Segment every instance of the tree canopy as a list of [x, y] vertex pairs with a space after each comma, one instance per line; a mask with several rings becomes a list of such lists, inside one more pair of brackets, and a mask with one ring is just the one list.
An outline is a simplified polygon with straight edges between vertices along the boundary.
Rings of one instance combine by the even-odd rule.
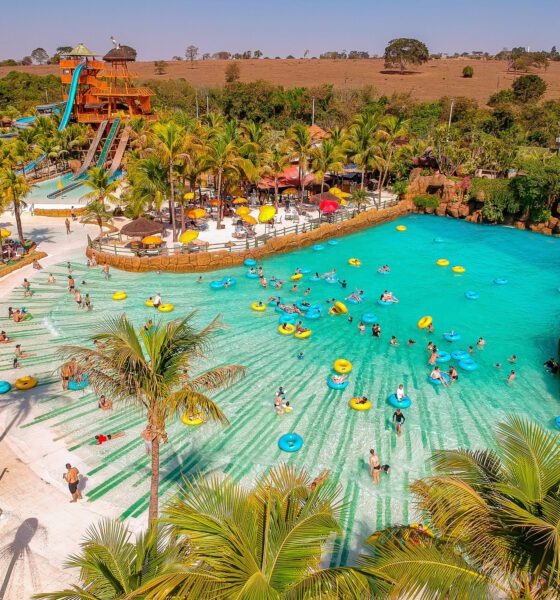
[[410, 38], [399, 38], [390, 41], [385, 49], [384, 56], [386, 67], [393, 68], [398, 67], [402, 74], [405, 70], [407, 64], [420, 65], [428, 61], [430, 56], [427, 46], [422, 42], [418, 40]]

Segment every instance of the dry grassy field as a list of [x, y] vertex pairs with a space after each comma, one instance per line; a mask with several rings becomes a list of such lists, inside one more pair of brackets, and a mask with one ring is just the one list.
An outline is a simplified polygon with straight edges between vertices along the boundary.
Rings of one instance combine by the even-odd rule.
[[[445, 95], [470, 97], [484, 104], [495, 90], [509, 88], [516, 75], [507, 72], [507, 63], [499, 61], [435, 60], [408, 74], [386, 73], [382, 59], [358, 60], [261, 60], [239, 60], [241, 81], [246, 82], [262, 79], [287, 87], [312, 86], [328, 83], [342, 89], [354, 89], [373, 85], [380, 94], [391, 94], [395, 92], [410, 92], [419, 100], [437, 99]], [[169, 79], [184, 78], [197, 88], [219, 87], [225, 84], [225, 68], [230, 61], [196, 61], [193, 65], [185, 61], [168, 61], [166, 75], [156, 75], [153, 62], [137, 62], [132, 67], [142, 79]], [[536, 71], [548, 84], [547, 98], [560, 98], [560, 62], [553, 62], [547, 71]], [[55, 64], [43, 66], [18, 67], [14, 69], [37, 74], [58, 74], [58, 68]], [[474, 67], [474, 79], [464, 79], [461, 74], [467, 63]], [[0, 67], [0, 77], [4, 76], [15, 67]]]

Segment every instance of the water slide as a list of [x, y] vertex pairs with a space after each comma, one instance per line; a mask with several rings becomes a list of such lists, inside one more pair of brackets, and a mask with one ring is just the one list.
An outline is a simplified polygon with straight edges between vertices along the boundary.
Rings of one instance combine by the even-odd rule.
[[75, 180], [79, 179], [88, 169], [95, 155], [95, 153], [99, 145], [106, 128], [108, 121], [106, 120], [101, 122], [97, 131], [91, 143], [87, 153], [81, 167], [76, 173], [72, 179]]
[[62, 119], [58, 129], [59, 132], [63, 130], [67, 125], [71, 115], [74, 102], [78, 85], [79, 79], [81, 72], [86, 65], [86, 62], [81, 62], [74, 71], [69, 91], [68, 98]]
[[33, 161], [31, 162], [22, 169], [17, 170], [15, 174], [19, 175], [27, 173], [37, 166], [38, 164], [44, 160], [47, 156], [48, 155], [44, 154], [39, 157]]
[[110, 130], [108, 134], [104, 145], [96, 165], [98, 168], [103, 167], [108, 153], [110, 150], [115, 139], [120, 123], [120, 119], [118, 116], [114, 121]]
[[130, 128], [126, 126], [120, 138], [116, 151], [109, 169], [109, 176], [112, 177], [118, 169], [122, 161], [123, 156], [126, 149], [130, 134]]

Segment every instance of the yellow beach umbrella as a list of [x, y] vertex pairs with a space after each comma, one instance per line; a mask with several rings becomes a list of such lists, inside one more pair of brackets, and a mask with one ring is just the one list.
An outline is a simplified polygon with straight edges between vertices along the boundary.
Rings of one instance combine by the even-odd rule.
[[340, 193], [336, 193], [336, 196], [342, 199], [346, 199], [351, 197], [351, 194], [346, 192], [338, 192]]
[[241, 217], [243, 221], [249, 224], [257, 224], [257, 221], [253, 216], [249, 215], [245, 215]]
[[331, 193], [337, 195], [341, 193], [342, 193], [342, 191], [341, 189], [337, 187], [332, 187], [334, 188], [330, 188], [329, 191]]
[[206, 212], [204, 209], [198, 208], [197, 209], [193, 209], [189, 210], [186, 214], [188, 218], [193, 219], [198, 219], [202, 218], [206, 216]]
[[284, 194], [289, 194], [287, 195], [293, 194], [297, 194], [298, 192], [298, 190], [297, 189], [292, 187], [293, 188], [288, 188], [281, 193]]
[[145, 245], [160, 245], [164, 242], [163, 241], [159, 236], [147, 236], [142, 239], [142, 243]]
[[273, 219], [276, 213], [276, 208], [271, 205], [265, 205], [261, 207], [258, 219], [261, 223], [265, 223]]
[[2, 238], [6, 238], [10, 236], [11, 235], [11, 231], [6, 229], [0, 229], [0, 235]]
[[341, 206], [345, 206], [347, 205], [347, 201], [345, 199], [341, 198], [340, 204]]
[[62, 190], [63, 188], [63, 184], [61, 180], [59, 178], [58, 184], [57, 182], [57, 186], [58, 190]]
[[250, 212], [250, 208], [246, 206], [241, 206], [236, 209], [236, 214], [240, 216], [248, 215]]
[[184, 232], [179, 236], [179, 242], [183, 244], [187, 244], [192, 242], [193, 241], [198, 238], [200, 232], [192, 230], [188, 230]]
[[186, 192], [183, 197], [185, 201], [193, 200], [195, 197], [195, 193], [193, 192]]
[[236, 205], [240, 204], [244, 204], [248, 203], [248, 201], [247, 199], [242, 197], [238, 197], [233, 200], [233, 204]]

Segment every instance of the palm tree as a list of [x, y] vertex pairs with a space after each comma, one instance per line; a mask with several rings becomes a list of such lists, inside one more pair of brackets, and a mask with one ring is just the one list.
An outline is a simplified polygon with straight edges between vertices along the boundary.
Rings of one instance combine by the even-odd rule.
[[112, 219], [112, 213], [106, 209], [105, 204], [100, 200], [93, 200], [88, 202], [80, 219], [80, 222], [87, 223], [94, 221], [97, 223], [100, 229], [100, 238], [103, 234], [103, 223], [110, 223]]
[[66, 357], [74, 357], [89, 375], [89, 379], [97, 392], [106, 394], [117, 402], [127, 402], [137, 405], [146, 412], [147, 426], [153, 437], [151, 455], [151, 473], [149, 523], [158, 516], [158, 497], [160, 442], [167, 442], [166, 425], [171, 419], [183, 414], [200, 414], [209, 419], [226, 424], [227, 419], [219, 408], [205, 393], [230, 385], [244, 374], [244, 367], [237, 365], [225, 365], [210, 369], [198, 375], [192, 375], [194, 362], [205, 358], [213, 336], [220, 327], [217, 318], [201, 331], [196, 331], [192, 324], [193, 313], [186, 317], [155, 325], [149, 332], [142, 329], [139, 335], [126, 315], [107, 320], [92, 339], [101, 340], [104, 346], [103, 350], [68, 346], [61, 348], [61, 354]]
[[185, 560], [181, 570], [177, 568], [171, 573], [163, 573], [141, 587], [134, 596], [148, 599], [181, 598], [195, 598], [199, 600], [249, 598], [259, 599], [350, 598], [357, 599], [365, 596], [368, 589], [367, 579], [349, 568], [320, 568], [321, 556], [331, 536], [340, 532], [339, 518], [342, 507], [339, 491], [334, 481], [326, 479], [311, 490], [311, 479], [305, 471], [297, 472], [295, 466], [279, 465], [257, 481], [252, 489], [247, 489], [229, 479], [223, 480], [217, 475], [185, 481], [184, 487], [166, 508], [163, 521], [169, 525], [171, 537], [183, 548]]
[[401, 117], [390, 115], [385, 117], [382, 124], [383, 128], [379, 135], [385, 144], [381, 146], [384, 150], [382, 153], [384, 167], [380, 175], [378, 188], [379, 200], [381, 202], [381, 196], [382, 188], [386, 181], [389, 174], [393, 158], [397, 148], [401, 147], [409, 132], [409, 122]]
[[168, 164], [168, 176], [170, 195], [170, 207], [171, 222], [173, 233], [173, 241], [177, 241], [177, 233], [175, 211], [174, 163], [184, 154], [185, 149], [186, 137], [184, 128], [178, 125], [175, 122], [171, 121], [166, 123], [162, 122], [156, 123], [152, 132], [152, 140], [156, 153]]
[[373, 167], [375, 162], [378, 149], [377, 138], [377, 134], [380, 118], [378, 114], [369, 112], [357, 115], [350, 129], [348, 141], [348, 152], [351, 157], [361, 169], [361, 182], [360, 186], [363, 190], [366, 171]]
[[26, 205], [24, 198], [30, 191], [32, 186], [27, 181], [24, 176], [18, 174], [10, 168], [0, 169], [0, 191], [5, 201], [11, 203], [13, 207], [19, 239], [24, 248], [24, 237], [21, 219], [21, 211]]
[[367, 192], [362, 188], [357, 188], [353, 190], [350, 200], [351, 203], [357, 207], [358, 213], [360, 213], [362, 206], [367, 205], [368, 199]]
[[128, 180], [129, 186], [126, 191], [127, 212], [131, 218], [136, 218], [142, 215], [153, 204], [159, 214], [164, 201], [169, 196], [169, 183], [167, 173], [167, 167], [159, 156], [150, 156], [143, 158], [128, 161]]
[[309, 156], [313, 147], [313, 143], [307, 126], [298, 122], [290, 129], [289, 136], [292, 156], [298, 160], [298, 171], [300, 186], [301, 203], [303, 203], [305, 184], [305, 176], [307, 168]]
[[319, 146], [314, 147], [311, 151], [311, 167], [314, 172], [316, 177], [321, 183], [321, 194], [323, 194], [325, 178], [328, 172], [340, 172], [344, 167], [344, 153], [340, 144], [331, 139], [324, 139]]
[[273, 178], [274, 182], [274, 201], [275, 207], [278, 207], [279, 199], [278, 182], [280, 177], [290, 165], [287, 143], [285, 142], [275, 144], [263, 155], [263, 175], [267, 175]]
[[384, 579], [400, 597], [428, 598], [441, 597], [457, 598], [502, 596], [512, 599], [533, 599], [558, 598], [560, 594], [560, 493], [560, 436], [522, 417], [512, 415], [506, 422], [498, 425], [496, 450], [462, 450], [438, 451], [433, 455], [434, 476], [414, 483], [411, 490], [417, 495], [419, 506], [438, 535], [423, 534], [421, 543], [407, 543], [391, 532], [378, 536], [373, 545], [374, 556], [362, 556], [360, 562], [363, 572]]
[[105, 202], [118, 203], [119, 199], [115, 194], [119, 185], [117, 181], [112, 181], [108, 171], [100, 167], [94, 167], [88, 170], [88, 177], [83, 182], [84, 185], [92, 190], [83, 196], [94, 202], [99, 203], [105, 210]]
[[178, 546], [168, 539], [155, 527], [150, 528], [147, 532], [136, 536], [135, 541], [123, 522], [106, 519], [97, 524], [90, 526], [86, 532], [85, 539], [81, 544], [81, 553], [69, 557], [65, 567], [79, 570], [79, 584], [62, 591], [38, 594], [34, 598], [48, 600], [115, 600], [127, 597], [141, 586], [166, 572], [179, 561], [180, 555]]

